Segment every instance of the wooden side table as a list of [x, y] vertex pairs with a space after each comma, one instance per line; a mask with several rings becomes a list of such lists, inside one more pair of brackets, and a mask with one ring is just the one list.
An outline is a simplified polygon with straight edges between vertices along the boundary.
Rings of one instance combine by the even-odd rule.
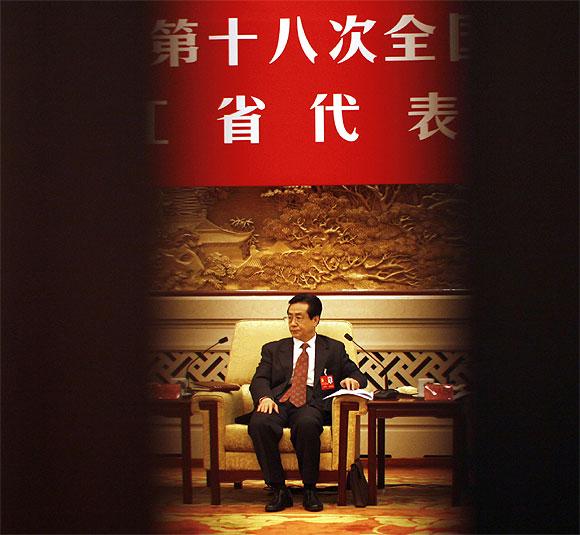
[[[385, 483], [385, 445], [384, 432], [386, 419], [398, 417], [432, 417], [453, 419], [453, 463], [452, 498], [453, 506], [461, 504], [461, 494], [465, 484], [466, 475], [465, 462], [465, 449], [466, 433], [464, 404], [462, 400], [456, 401], [428, 401], [418, 398], [387, 400], [375, 400], [367, 402], [368, 412], [368, 463], [369, 485], [369, 505], [377, 505], [377, 486], [384, 489]], [[379, 431], [378, 450], [377, 452], [377, 423]]]
[[179, 418], [181, 425], [181, 452], [182, 474], [183, 503], [192, 504], [191, 442], [191, 433], [190, 424], [192, 412], [191, 396], [185, 396], [178, 399], [149, 399], [149, 405], [150, 413], [172, 418]]

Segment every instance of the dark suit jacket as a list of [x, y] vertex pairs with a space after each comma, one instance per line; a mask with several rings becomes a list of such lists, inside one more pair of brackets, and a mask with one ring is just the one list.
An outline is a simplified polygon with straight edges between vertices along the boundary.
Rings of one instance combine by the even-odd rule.
[[[355, 363], [349, 359], [343, 343], [323, 335], [317, 334], [315, 348], [314, 388], [309, 404], [322, 410], [331, 411], [332, 398], [323, 402], [323, 398], [341, 388], [340, 383], [343, 379], [351, 377], [357, 380], [363, 389], [367, 384], [367, 379], [360, 371]], [[250, 391], [256, 407], [261, 397], [270, 397], [277, 402], [288, 387], [292, 377], [293, 369], [293, 339], [291, 337], [265, 344], [262, 349], [262, 357], [250, 386]], [[335, 390], [321, 390], [320, 378], [326, 368], [328, 375], [333, 375]]]

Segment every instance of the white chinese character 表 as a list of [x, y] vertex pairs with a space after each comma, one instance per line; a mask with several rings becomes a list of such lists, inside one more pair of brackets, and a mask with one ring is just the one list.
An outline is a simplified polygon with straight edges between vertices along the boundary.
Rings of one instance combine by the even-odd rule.
[[[341, 63], [351, 58], [358, 50], [369, 62], [374, 63], [376, 56], [367, 49], [362, 42], [361, 36], [369, 31], [374, 25], [377, 22], [369, 19], [363, 22], [356, 22], [357, 15], [348, 15], [344, 27], [336, 21], [331, 20], [329, 21], [336, 32], [342, 32], [338, 43], [329, 54], [335, 61], [342, 49], [345, 36], [350, 33], [350, 44], [348, 50], [338, 63]], [[351, 31], [355, 28], [362, 28], [362, 33], [359, 31]]]
[[254, 34], [240, 35], [238, 32], [238, 18], [228, 18], [228, 35], [214, 35], [208, 36], [209, 40], [224, 40], [228, 41], [228, 65], [233, 66], [238, 66], [238, 41], [243, 40], [254, 40], [258, 39], [258, 36]]
[[[453, 140], [457, 133], [446, 126], [454, 120], [459, 111], [453, 109], [457, 99], [454, 97], [439, 97], [437, 92], [429, 92], [427, 97], [410, 97], [411, 109], [416, 110], [408, 112], [408, 116], [422, 116], [422, 119], [413, 127], [409, 131], [419, 129], [419, 140], [423, 140], [428, 138], [437, 132], [440, 132]], [[429, 131], [429, 122], [434, 119], [437, 127]]]
[[[246, 97], [243, 95], [236, 95], [235, 102], [236, 111], [231, 114], [227, 114], [217, 120], [224, 121], [224, 144], [230, 144], [236, 141], [250, 141], [253, 145], [260, 142], [259, 121], [261, 115], [251, 113], [257, 109], [264, 110], [265, 106], [264, 102], [258, 98], [252, 96], [255, 105], [246, 107]], [[225, 97], [222, 101], [218, 109], [222, 109], [232, 103], [234, 99], [230, 97]]]
[[471, 26], [470, 15], [464, 15], [457, 13], [450, 13], [449, 18], [449, 35], [450, 57], [450, 61], [455, 62], [460, 60], [469, 58], [469, 48], [465, 46], [461, 46], [462, 43], [469, 34], [470, 26]]
[[197, 27], [199, 23], [193, 22], [189, 22], [188, 19], [178, 19], [177, 23], [167, 22], [166, 19], [158, 19], [152, 32], [153, 48], [153, 53], [158, 55], [151, 65], [155, 65], [163, 62], [169, 60], [170, 67], [178, 67], [180, 62], [192, 63], [197, 61], [197, 55], [196, 36], [192, 28]]
[[[355, 128], [349, 133], [344, 126], [343, 111], [360, 109], [356, 102], [355, 98], [346, 94], [333, 94], [332, 99], [332, 105], [323, 106], [322, 104], [328, 95], [326, 94], [317, 94], [315, 100], [310, 109], [315, 109], [315, 142], [325, 142], [325, 126], [324, 115], [325, 111], [332, 111], [336, 130], [340, 137], [350, 142], [356, 141], [359, 136]], [[342, 101], [343, 95], [349, 105], [344, 105]]]
[[[269, 62], [271, 64], [279, 58], [285, 49], [288, 41], [290, 29], [290, 18], [281, 18], [279, 26], [279, 33], [277, 47], [274, 55]], [[303, 51], [311, 63], [315, 64], [315, 59], [318, 54], [314, 51], [307, 38], [302, 24], [301, 17], [297, 15], [297, 31], [300, 44]]]
[[[417, 38], [424, 38], [433, 34], [436, 27], [425, 24], [416, 19], [414, 14], [405, 14], [393, 28], [383, 35], [391, 35], [392, 38], [400, 39], [404, 39], [404, 43], [397, 43], [393, 44], [393, 48], [403, 48], [405, 53], [404, 56], [389, 56], [385, 57], [385, 61], [407, 61], [434, 60], [436, 56], [416, 56], [416, 49], [426, 48], [428, 44], [415, 42]], [[396, 33], [412, 23], [421, 33]]]

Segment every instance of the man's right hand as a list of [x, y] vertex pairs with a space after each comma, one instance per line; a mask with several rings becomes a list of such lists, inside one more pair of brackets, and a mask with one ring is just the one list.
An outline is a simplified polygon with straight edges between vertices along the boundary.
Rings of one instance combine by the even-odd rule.
[[261, 412], [271, 414], [273, 410], [277, 413], [279, 413], [278, 405], [274, 401], [274, 400], [268, 397], [264, 397], [266, 398], [261, 399], [256, 410], [257, 412]]

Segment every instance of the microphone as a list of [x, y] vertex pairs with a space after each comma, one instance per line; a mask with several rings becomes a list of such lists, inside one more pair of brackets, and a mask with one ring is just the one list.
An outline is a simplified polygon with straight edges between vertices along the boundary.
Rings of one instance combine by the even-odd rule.
[[[398, 396], [398, 392], [396, 390], [388, 388], [389, 383], [388, 374], [389, 373], [385, 372], [385, 389], [377, 390], [374, 394], [374, 399], [394, 399]], [[357, 343], [349, 333], [345, 333], [344, 338], [353, 343], [359, 348], [374, 361], [385, 371], [385, 366], [373, 355], [368, 351]]]
[[204, 355], [204, 354], [217, 345], [224, 343], [228, 341], [228, 336], [221, 338], [216, 342], [203, 351], [197, 357], [190, 361], [185, 370], [184, 377], [186, 381], [187, 390], [189, 390], [189, 370], [193, 363], [194, 363]]

